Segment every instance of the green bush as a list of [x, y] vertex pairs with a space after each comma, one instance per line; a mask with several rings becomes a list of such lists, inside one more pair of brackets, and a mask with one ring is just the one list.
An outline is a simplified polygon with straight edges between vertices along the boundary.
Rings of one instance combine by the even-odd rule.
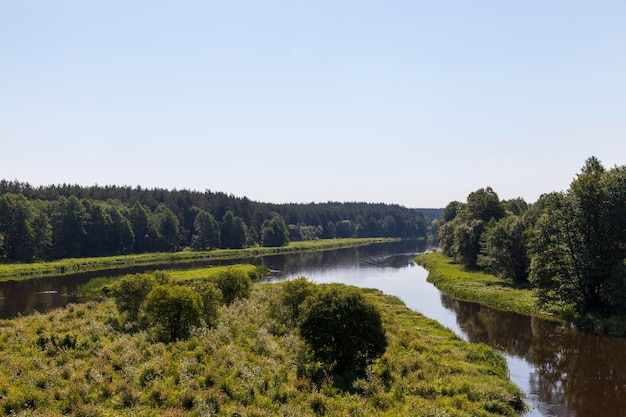
[[216, 283], [207, 281], [202, 281], [194, 285], [194, 288], [201, 297], [203, 305], [202, 316], [207, 326], [214, 327], [217, 323], [219, 307], [221, 304], [223, 297], [222, 293]]
[[301, 335], [312, 350], [314, 358], [328, 366], [330, 370], [339, 375], [350, 374], [356, 376], [364, 374], [366, 366], [384, 353], [387, 346], [387, 341], [379, 310], [375, 305], [365, 300], [358, 289], [335, 284], [322, 286], [317, 292], [305, 300], [302, 307], [299, 329]]
[[136, 321], [139, 315], [140, 309], [146, 298], [153, 288], [158, 284], [153, 274], [135, 274], [133, 275], [127, 275], [121, 278], [119, 282], [114, 287], [112, 293], [117, 307], [120, 313], [125, 313], [129, 321]]
[[273, 300], [270, 308], [272, 316], [283, 325], [293, 328], [297, 326], [300, 314], [301, 306], [306, 299], [314, 293], [316, 289], [315, 285], [309, 281], [304, 277], [300, 277], [283, 283], [279, 292]]
[[252, 286], [252, 282], [250, 277], [244, 270], [235, 268], [229, 268], [229, 269], [219, 274], [215, 277], [215, 281], [222, 294], [223, 300], [226, 305], [230, 305], [234, 300], [241, 298], [248, 298], [250, 294]]
[[179, 339], [183, 339], [189, 336], [191, 327], [199, 324], [202, 315], [203, 307], [203, 303], [200, 295], [188, 287], [180, 286], [157, 286], [148, 294], [144, 308], [146, 316], [152, 325], [156, 328], [157, 334], [163, 341], [174, 341]]

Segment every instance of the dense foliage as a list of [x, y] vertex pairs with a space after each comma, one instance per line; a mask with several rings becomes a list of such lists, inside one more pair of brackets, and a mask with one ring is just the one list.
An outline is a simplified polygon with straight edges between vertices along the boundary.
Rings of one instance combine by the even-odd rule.
[[389, 344], [382, 357], [369, 366], [366, 376], [355, 381], [352, 391], [342, 391], [333, 384], [332, 378], [316, 379], [310, 372], [308, 348], [295, 330], [276, 333], [277, 323], [270, 313], [270, 305], [281, 289], [280, 285], [260, 284], [254, 286], [249, 298], [219, 307], [219, 319], [214, 327], [195, 326], [186, 339], [163, 343], [154, 338], [150, 330], [138, 329], [131, 331], [117, 325], [123, 320], [112, 301], [74, 305], [45, 314], [0, 321], [0, 414], [20, 416], [114, 416], [125, 415], [148, 416], [307, 416], [330, 415], [339, 417], [416, 415], [423, 416], [517, 416], [524, 410], [521, 391], [509, 381], [504, 358], [485, 345], [465, 343], [434, 321], [410, 310], [398, 300], [373, 290], [358, 290], [367, 301], [379, 308]]
[[452, 202], [444, 209], [439, 229], [440, 244], [443, 251], [469, 269], [483, 268], [521, 286], [530, 285], [537, 289], [540, 303], [569, 314], [582, 328], [622, 335], [626, 334], [626, 182], [626, 166], [620, 166], [606, 170], [597, 158], [591, 156], [566, 191], [543, 194], [536, 203], [529, 205], [520, 199], [501, 201], [491, 188], [481, 189], [469, 195], [466, 203]]
[[186, 247], [201, 250], [219, 248], [242, 248], [248, 246], [284, 246], [290, 241], [342, 237], [390, 237], [426, 239], [437, 231], [435, 218], [441, 213], [439, 209], [410, 209], [396, 205], [359, 203], [285, 204], [278, 205], [257, 202], [220, 193], [122, 187], [86, 187], [65, 185], [33, 188], [27, 183], [2, 180], [0, 184], [0, 261], [30, 262], [39, 259], [55, 259], [179, 250]]
[[200, 324], [204, 307], [204, 303], [200, 295], [189, 287], [177, 285], [159, 285], [152, 289], [146, 298], [144, 309], [146, 317], [150, 324], [155, 328], [158, 339], [166, 341], [173, 341], [187, 338], [190, 334], [192, 328]]
[[218, 307], [223, 304], [229, 305], [237, 300], [248, 298], [252, 287], [252, 276], [257, 277], [267, 271], [262, 268], [252, 268], [242, 265], [194, 270], [189, 273], [179, 272], [173, 274], [174, 278], [168, 273], [161, 271], [125, 275], [112, 285], [103, 287], [103, 291], [113, 297], [117, 308], [123, 319], [122, 323], [125, 328], [149, 328], [157, 339], [164, 341], [172, 341], [188, 337], [194, 326], [204, 325], [211, 327], [216, 324], [218, 316]]
[[335, 373], [339, 375], [349, 374], [359, 376], [364, 376], [367, 365], [384, 353], [387, 346], [387, 340], [381, 319], [380, 313], [376, 306], [366, 301], [356, 289], [338, 285], [327, 285], [310, 296], [303, 302], [299, 326], [300, 334], [312, 350], [314, 357], [326, 365]]

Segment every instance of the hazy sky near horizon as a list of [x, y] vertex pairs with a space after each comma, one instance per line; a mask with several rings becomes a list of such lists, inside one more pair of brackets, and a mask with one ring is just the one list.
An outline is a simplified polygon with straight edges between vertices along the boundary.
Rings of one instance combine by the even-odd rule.
[[220, 191], [264, 202], [358, 201], [396, 203], [410, 207], [442, 207], [452, 200], [464, 201], [469, 192], [490, 185], [502, 199], [521, 197], [533, 203], [541, 193], [565, 190], [590, 155], [598, 157], [607, 168], [626, 164], [626, 0], [427, 1], [103, 1], [30, 1], [4, 0], [0, 2], [0, 178], [42, 185], [63, 183], [135, 186]]

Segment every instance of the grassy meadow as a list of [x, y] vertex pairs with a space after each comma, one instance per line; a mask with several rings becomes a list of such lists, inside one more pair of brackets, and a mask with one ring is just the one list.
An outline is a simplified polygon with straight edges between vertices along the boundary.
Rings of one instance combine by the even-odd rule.
[[558, 318], [557, 312], [548, 311], [539, 307], [537, 303], [537, 297], [534, 290], [526, 288], [516, 288], [510, 283], [498, 277], [482, 272], [466, 271], [461, 264], [457, 263], [452, 259], [439, 252], [431, 252], [417, 256], [415, 261], [429, 271], [428, 281], [433, 283], [439, 289], [452, 297], [462, 300], [480, 303], [497, 309], [516, 312], [522, 314], [536, 316], [554, 320]]
[[[213, 327], [195, 328], [187, 340], [168, 343], [157, 342], [149, 330], [127, 327], [111, 299], [71, 306], [46, 313], [0, 321], [0, 414], [22, 416], [300, 416], [517, 416], [525, 409], [520, 390], [509, 381], [504, 358], [487, 346], [464, 342], [434, 321], [408, 309], [400, 300], [375, 290], [358, 290], [380, 309], [389, 344], [385, 354], [369, 367], [366, 377], [356, 380], [350, 389], [340, 389], [329, 376], [319, 375], [299, 334], [275, 321], [270, 308], [282, 284], [255, 284], [249, 297], [220, 307], [218, 323]], [[181, 273], [176, 279], [196, 279], [190, 272]]]

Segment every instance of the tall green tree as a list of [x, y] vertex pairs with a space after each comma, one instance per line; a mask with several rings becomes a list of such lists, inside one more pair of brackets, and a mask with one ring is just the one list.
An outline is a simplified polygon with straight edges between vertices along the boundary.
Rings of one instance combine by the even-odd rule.
[[87, 218], [85, 224], [85, 235], [83, 239], [83, 244], [82, 253], [87, 256], [111, 255], [110, 246], [110, 231], [112, 220], [106, 209], [104, 202], [92, 200], [82, 200], [87, 214]]
[[180, 237], [179, 221], [175, 214], [166, 205], [161, 203], [157, 207], [155, 211], [155, 217], [157, 226], [161, 240], [161, 247], [165, 250], [174, 251], [178, 249]]
[[483, 234], [480, 241], [481, 249], [478, 259], [478, 265], [497, 275], [507, 279], [516, 284], [522, 285], [528, 282], [528, 268], [530, 263], [526, 248], [527, 246], [527, 224], [521, 216], [511, 216], [500, 219], [493, 227], [487, 229]]
[[0, 255], [10, 260], [28, 262], [43, 254], [50, 243], [51, 234], [47, 218], [41, 211], [22, 195], [8, 193], [0, 196], [0, 232], [3, 236], [3, 251]]
[[233, 220], [231, 232], [231, 248], [236, 249], [240, 249], [245, 247], [247, 239], [247, 226], [241, 217], [235, 216]]
[[126, 254], [132, 252], [134, 244], [135, 238], [131, 223], [129, 219], [129, 214], [127, 209], [122, 206], [116, 205], [110, 205], [105, 209], [111, 221], [108, 230], [108, 252], [112, 254]]
[[554, 193], [546, 198], [543, 212], [537, 220], [529, 246], [531, 257], [530, 279], [538, 288], [541, 301], [555, 301], [570, 305], [580, 314], [589, 313], [605, 316], [626, 314], [621, 299], [624, 294], [626, 276], [623, 265], [626, 258], [626, 168], [622, 166], [607, 171], [595, 157], [590, 157], [566, 193]]
[[197, 250], [218, 248], [220, 244], [220, 227], [218, 223], [211, 213], [203, 210], [199, 210], [194, 223], [194, 231], [195, 231], [192, 243], [192, 247]]
[[142, 252], [147, 250], [151, 246], [148, 244], [149, 238], [148, 226], [149, 222], [149, 214], [147, 209], [137, 200], [132, 207], [130, 213], [130, 219], [135, 238], [134, 243], [134, 252]]
[[452, 201], [446, 205], [441, 216], [440, 221], [442, 224], [446, 222], [453, 221], [456, 216], [460, 208], [465, 204], [458, 201]]
[[302, 231], [303, 231], [299, 225], [295, 224], [288, 224], [287, 227], [290, 241], [300, 241], [304, 240]]
[[275, 212], [271, 219], [264, 221], [262, 228], [262, 245], [269, 247], [277, 247], [289, 245], [289, 232], [283, 218]]
[[222, 218], [221, 226], [220, 227], [221, 239], [220, 248], [233, 248], [233, 239], [232, 234], [234, 218], [235, 218], [234, 213], [229, 209]]
[[476, 219], [488, 223], [493, 219], [496, 221], [505, 216], [504, 208], [501, 206], [499, 198], [496, 192], [490, 187], [486, 187], [473, 192], [468, 195], [465, 207], [467, 211], [467, 216], [471, 219]]
[[453, 237], [454, 241], [452, 252], [453, 256], [467, 268], [472, 270], [477, 268], [478, 257], [481, 248], [480, 245], [482, 235], [485, 230], [485, 225], [483, 221], [479, 219], [471, 218], [464, 221], [459, 221], [455, 228]]
[[452, 257], [469, 269], [476, 269], [478, 265], [478, 259], [481, 249], [481, 240], [484, 232], [505, 216], [505, 211], [501, 206], [498, 196], [490, 186], [473, 192], [468, 195], [466, 203], [452, 202], [444, 209], [441, 225], [438, 230], [440, 246], [445, 254]]
[[396, 231], [397, 223], [394, 217], [390, 215], [386, 215], [382, 223], [382, 230], [383, 236], [389, 237], [393, 237], [396, 236]]
[[150, 251], [157, 250], [157, 244], [159, 240], [159, 233], [153, 216], [149, 209], [138, 201], [136, 201], [130, 210], [129, 218], [134, 237], [133, 251], [139, 253]]
[[335, 224], [331, 221], [329, 221], [326, 226], [323, 230], [323, 234], [322, 236], [327, 239], [333, 239], [337, 237]]
[[336, 222], [335, 226], [336, 230], [336, 236], [340, 238], [348, 238], [352, 237], [354, 232], [354, 228], [352, 222], [346, 219]]
[[89, 216], [83, 204], [76, 196], [73, 195], [68, 198], [62, 197], [52, 205], [50, 218], [52, 226], [53, 237], [52, 248], [54, 258], [71, 258], [83, 256], [83, 248], [84, 238], [87, 232], [86, 227]]

